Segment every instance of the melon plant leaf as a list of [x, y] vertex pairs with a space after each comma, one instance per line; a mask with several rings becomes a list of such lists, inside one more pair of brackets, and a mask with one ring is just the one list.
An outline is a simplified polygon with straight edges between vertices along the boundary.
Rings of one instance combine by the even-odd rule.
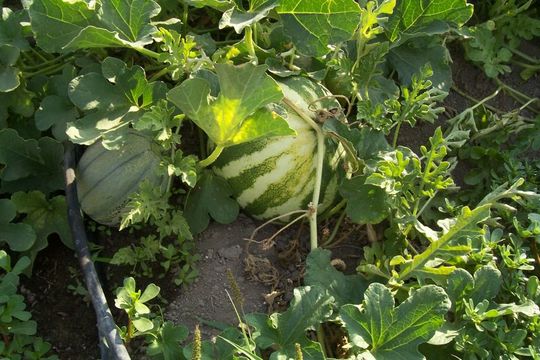
[[324, 289], [327, 294], [333, 296], [335, 300], [334, 304], [337, 308], [345, 304], [356, 303], [360, 303], [363, 298], [363, 294], [367, 287], [367, 283], [365, 282], [364, 278], [359, 275], [347, 275], [335, 269], [331, 262], [331, 252], [325, 249], [317, 248], [310, 252], [306, 260], [306, 274], [304, 280], [305, 284], [311, 286], [316, 286], [321, 289]]
[[11, 191], [27, 186], [49, 192], [64, 188], [63, 170], [62, 166], [63, 158], [63, 148], [62, 144], [52, 138], [44, 137], [38, 140], [32, 139], [27, 140], [20, 137], [16, 130], [8, 128], [0, 130], [0, 164], [5, 165], [0, 173], [1, 187], [2, 191]]
[[19, 72], [18, 68], [14, 67], [19, 57], [20, 53], [20, 49], [14, 46], [6, 44], [0, 44], [0, 92], [7, 92], [11, 91], [15, 89], [20, 85]]
[[16, 206], [10, 199], [0, 199], [0, 243], [7, 243], [10, 249], [14, 251], [25, 251], [31, 248], [35, 241], [36, 235], [32, 227], [29, 225], [21, 223], [10, 223], [16, 216]]
[[416, 275], [423, 270], [427, 262], [436, 258], [442, 253], [449, 252], [454, 248], [458, 251], [462, 250], [463, 246], [453, 246], [459, 245], [464, 239], [482, 235], [482, 230], [477, 224], [489, 218], [490, 214], [490, 204], [486, 204], [471, 210], [467, 207], [464, 207], [456, 219], [448, 222], [438, 222], [444, 227], [443, 234], [439, 235], [432, 231], [429, 232], [432, 237], [430, 238], [431, 244], [422, 253], [415, 255], [413, 260], [401, 265], [399, 273], [397, 276], [400, 281]]
[[351, 39], [360, 21], [360, 7], [354, 0], [336, 0], [332, 1], [318, 0], [282, 0], [277, 10], [284, 27], [284, 32], [290, 36], [292, 41], [298, 50], [305, 55], [318, 57], [324, 55], [329, 52], [328, 45], [334, 45]]
[[130, 123], [136, 121], [147, 112], [151, 110], [152, 104], [165, 97], [166, 85], [161, 81], [147, 82], [144, 70], [138, 66], [127, 67], [125, 63], [115, 58], [109, 57], [102, 61], [102, 74], [92, 72], [77, 77], [69, 83], [68, 92], [71, 102], [84, 112], [84, 116], [68, 124], [66, 133], [72, 142], [80, 144], [89, 145], [103, 137], [105, 147], [114, 148], [114, 141], [119, 140], [118, 132], [125, 130]]
[[359, 176], [344, 180], [339, 189], [341, 195], [347, 200], [346, 211], [348, 217], [354, 222], [360, 224], [377, 224], [384, 220], [388, 215], [387, 194], [382, 188], [369, 184], [365, 184], [365, 177]]
[[388, 61], [397, 72], [401, 84], [405, 86], [410, 86], [413, 75], [420, 72], [423, 66], [429, 63], [433, 73], [430, 79], [434, 87], [446, 92], [449, 91], [452, 81], [451, 72], [449, 64], [449, 55], [446, 47], [437, 42], [432, 41], [428, 38], [419, 38], [412, 42], [407, 42], [398, 47], [391, 50], [387, 57]]
[[198, 183], [190, 193], [187, 199], [184, 214], [192, 233], [195, 234], [202, 232], [208, 225], [211, 217], [218, 222], [224, 224], [230, 223], [237, 218], [239, 211], [238, 203], [231, 197], [233, 193], [228, 183], [223, 179], [215, 175], [209, 171], [205, 171], [201, 176]]
[[153, 337], [147, 348], [147, 354], [151, 356], [155, 356], [162, 354], [165, 359], [181, 359], [182, 350], [180, 344], [188, 337], [189, 333], [187, 327], [180, 325], [176, 326], [172, 322], [166, 321], [158, 331], [158, 337]]
[[230, 8], [234, 6], [234, 1], [230, 0], [182, 0], [182, 2], [186, 4], [197, 8], [210, 7], [220, 11], [225, 11]]
[[247, 11], [240, 9], [236, 6], [225, 11], [219, 23], [219, 28], [222, 29], [226, 27], [233, 27], [238, 34], [241, 34], [244, 28], [252, 25], [258, 22], [267, 16], [270, 11], [278, 5], [278, 0], [266, 0], [257, 2], [252, 0], [250, 3], [250, 9]]
[[98, 24], [97, 16], [95, 7], [96, 3], [92, 3], [82, 0], [69, 1], [57, 0], [44, 0], [40, 1], [32, 1], [28, 9], [32, 28], [38, 46], [48, 52], [61, 52], [64, 46], [74, 39], [86, 26]]
[[290, 358], [294, 358], [296, 342], [302, 346], [310, 347], [314, 343], [306, 337], [306, 331], [313, 328], [327, 319], [332, 314], [332, 304], [335, 299], [317, 286], [303, 286], [305, 287], [295, 288], [293, 294], [293, 298], [287, 310], [282, 313], [274, 313], [270, 316], [263, 314], [250, 314], [246, 315], [246, 322], [255, 328], [253, 335], [254, 340], [263, 350], [271, 346], [276, 346], [279, 350], [271, 355], [271, 359]]
[[155, 26], [151, 24], [151, 19], [157, 15], [161, 9], [156, 2], [143, 0], [104, 0], [97, 4], [84, 1], [45, 0], [32, 2], [28, 9], [32, 26], [38, 45], [45, 50], [51, 52], [60, 52], [86, 48], [121, 47], [139, 48], [152, 42], [152, 35], [156, 30]]
[[224, 147], [254, 140], [262, 137], [280, 135], [290, 135], [295, 133], [288, 126], [285, 120], [264, 106], [282, 99], [283, 95], [277, 83], [266, 74], [266, 66], [256, 66], [249, 64], [238, 66], [223, 64], [216, 64], [216, 70], [220, 86], [220, 92], [216, 99], [210, 96], [210, 85], [205, 79], [199, 78], [188, 79], [168, 92], [167, 98], [179, 108], [203, 130], [215, 144]]
[[464, 269], [457, 269], [447, 278], [447, 291], [454, 307], [461, 306], [463, 302], [470, 298], [476, 304], [484, 300], [491, 300], [499, 293], [502, 283], [502, 279], [501, 272], [497, 269], [488, 265], [484, 265], [475, 271], [474, 278], [470, 273]]
[[431, 338], [435, 332], [444, 322], [444, 316], [450, 308], [450, 301], [442, 288], [434, 285], [426, 285], [415, 291], [402, 303], [396, 308], [394, 304], [394, 299], [390, 290], [380, 283], [373, 283], [368, 288], [365, 293], [363, 306], [348, 304], [341, 307], [340, 314], [351, 341], [354, 345], [362, 349], [366, 349], [372, 357], [379, 360], [402, 359], [424, 359], [423, 355], [418, 351], [418, 346]]
[[45, 131], [51, 128], [52, 133], [57, 140], [62, 141], [67, 140], [66, 130], [68, 122], [76, 121], [78, 113], [75, 107], [68, 97], [68, 85], [72, 79], [77, 76], [77, 71], [75, 67], [71, 65], [67, 65], [63, 69], [61, 74], [56, 75], [49, 77], [46, 85], [47, 95], [42, 99], [39, 107], [36, 111], [34, 117], [36, 128], [41, 131]]
[[22, 23], [26, 20], [26, 11], [14, 11], [7, 7], [0, 7], [2, 21], [0, 21], [0, 45], [5, 45], [3, 44], [11, 45], [22, 50], [29, 50], [29, 45], [21, 23]]
[[397, 40], [402, 33], [411, 33], [419, 31], [424, 27], [436, 21], [441, 21], [455, 24], [459, 26], [463, 25], [473, 15], [473, 4], [468, 4], [466, 0], [400, 0], [396, 6], [385, 27], [386, 33], [389, 40], [393, 42]]
[[52, 133], [56, 139], [60, 141], [67, 140], [66, 129], [66, 123], [75, 121], [78, 115], [78, 113], [76, 109], [67, 97], [63, 97], [56, 95], [49, 95], [42, 100], [38, 109], [35, 114], [35, 122], [37, 130], [45, 131], [50, 128], [52, 128]]
[[73, 247], [72, 237], [68, 221], [66, 216], [67, 212], [67, 204], [64, 196], [58, 195], [50, 199], [46, 198], [45, 194], [39, 191], [33, 191], [29, 192], [18, 192], [13, 194], [11, 199], [17, 208], [17, 212], [26, 215], [23, 222], [32, 226], [41, 242], [45, 242], [50, 234], [57, 234], [63, 243], [67, 246], [71, 248]]

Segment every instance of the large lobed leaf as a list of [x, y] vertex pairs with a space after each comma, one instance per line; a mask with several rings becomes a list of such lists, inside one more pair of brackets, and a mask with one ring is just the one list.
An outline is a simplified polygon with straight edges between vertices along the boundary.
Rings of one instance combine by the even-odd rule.
[[351, 39], [360, 21], [360, 7], [354, 0], [335, 0], [331, 1], [323, 0], [282, 0], [277, 10], [283, 23], [285, 33], [289, 35], [292, 41], [298, 50], [302, 53], [309, 56], [322, 56], [330, 51], [328, 45], [334, 45]]
[[293, 299], [288, 309], [282, 313], [275, 313], [269, 316], [264, 314], [250, 314], [246, 316], [246, 322], [255, 328], [253, 335], [256, 343], [263, 349], [273, 346], [277, 349], [269, 359], [294, 358], [296, 342], [304, 348], [310, 348], [311, 355], [310, 359], [324, 359], [322, 352], [315, 350], [317, 345], [306, 337], [306, 331], [313, 328], [327, 319], [332, 312], [332, 307], [333, 297], [330, 296], [317, 286], [307, 286], [294, 289]]
[[[433, 26], [442, 23], [452, 23], [461, 26], [473, 15], [473, 4], [468, 4], [466, 0], [400, 0], [395, 8], [393, 13], [385, 27], [387, 37], [393, 42], [405, 34], [410, 34], [416, 32], [429, 32], [434, 33], [433, 29], [428, 30], [425, 28], [429, 25]], [[441, 32], [448, 28], [441, 27]]]
[[249, 64], [238, 66], [223, 64], [216, 64], [216, 69], [221, 91], [217, 98], [211, 98], [210, 93], [210, 84], [205, 79], [199, 78], [188, 79], [167, 93], [167, 98], [180, 109], [203, 130], [216, 145], [224, 147], [254, 140], [263, 137], [282, 135], [291, 135], [295, 132], [290, 129], [286, 121], [274, 112], [264, 107], [270, 103], [280, 101], [283, 96], [278, 84], [266, 74], [266, 66], [256, 66]]
[[347, 275], [335, 269], [331, 262], [331, 251], [324, 249], [318, 248], [311, 251], [306, 260], [306, 274], [304, 279], [305, 285], [316, 286], [324, 291], [330, 296], [334, 298], [335, 307], [340, 307], [341, 305], [360, 302], [367, 287], [367, 283], [365, 279], [358, 274], [351, 275]]
[[85, 48], [122, 47], [128, 47], [139, 48], [152, 42], [152, 35], [156, 30], [155, 26], [151, 24], [151, 19], [159, 13], [162, 8], [153, 0], [104, 0], [96, 2], [89, 2], [82, 0], [67, 1], [61, 0], [41, 0], [39, 1], [32, 1], [28, 9], [34, 34], [38, 45], [43, 49], [49, 52], [62, 52]]
[[68, 93], [70, 101], [84, 112], [84, 116], [67, 124], [67, 135], [72, 142], [80, 144], [89, 145], [101, 138], [104, 138], [104, 146], [111, 148], [121, 137], [121, 132], [126, 130], [130, 123], [136, 121], [149, 111], [154, 103], [165, 97], [166, 85], [161, 81], [147, 82], [144, 70], [139, 66], [128, 67], [124, 62], [115, 58], [109, 57], [102, 61], [102, 73], [91, 72], [74, 78], [69, 84]]
[[44, 137], [38, 140], [32, 139], [23, 139], [16, 130], [8, 128], [0, 130], [0, 164], [4, 165], [0, 171], [1, 191], [6, 192], [13, 192], [30, 188], [41, 190], [47, 193], [64, 188], [64, 182], [62, 166], [63, 156], [63, 148], [62, 144], [52, 138]]
[[365, 293], [363, 306], [349, 304], [342, 306], [340, 314], [352, 343], [359, 348], [366, 349], [371, 356], [377, 360], [416, 359], [424, 359], [424, 356], [417, 350], [420, 344], [429, 340], [444, 321], [444, 316], [450, 308], [450, 301], [442, 288], [432, 285], [424, 286], [412, 293], [405, 301], [395, 308], [392, 293], [383, 284], [373, 283], [368, 288]]

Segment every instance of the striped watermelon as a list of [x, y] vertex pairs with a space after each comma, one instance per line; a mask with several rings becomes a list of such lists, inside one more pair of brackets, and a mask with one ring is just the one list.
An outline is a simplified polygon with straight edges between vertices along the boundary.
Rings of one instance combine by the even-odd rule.
[[146, 179], [157, 186], [164, 183], [164, 177], [158, 174], [160, 159], [159, 153], [155, 150], [151, 141], [141, 134], [134, 131], [126, 135], [125, 144], [118, 150], [106, 150], [101, 143], [95, 143], [86, 149], [78, 164], [77, 171], [77, 185], [78, 197], [82, 210], [94, 220], [99, 223], [111, 226], [119, 225], [122, 215], [127, 211], [126, 206], [130, 195], [137, 191], [141, 182]]
[[[290, 127], [297, 132], [297, 136], [278, 136], [233, 146], [225, 149], [215, 163], [214, 172], [228, 181], [238, 202], [245, 212], [258, 219], [269, 219], [295, 210], [306, 209], [312, 198], [315, 179], [317, 152], [317, 136], [312, 127], [292, 109], [282, 102], [281, 105], [287, 112], [279, 115], [285, 117]], [[305, 113], [315, 119], [317, 109], [329, 109], [341, 106], [335, 99], [325, 99], [315, 103], [308, 109], [310, 103], [322, 97], [330, 94], [325, 88], [308, 79], [301, 77], [291, 77], [279, 82], [285, 97]], [[332, 204], [337, 192], [337, 179], [335, 171], [339, 158], [335, 149], [331, 144], [327, 144], [327, 151], [321, 191], [321, 203], [318, 210], [322, 212]]]

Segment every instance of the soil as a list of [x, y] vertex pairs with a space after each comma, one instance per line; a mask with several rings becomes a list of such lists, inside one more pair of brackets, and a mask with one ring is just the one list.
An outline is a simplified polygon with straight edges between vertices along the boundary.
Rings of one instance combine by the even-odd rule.
[[[169, 303], [162, 306], [166, 318], [178, 324], [184, 324], [191, 330], [199, 323], [205, 339], [214, 335], [218, 332], [210, 323], [238, 324], [237, 318], [227, 292], [232, 293], [229, 269], [243, 295], [245, 312], [270, 312], [282, 309], [290, 299], [293, 288], [301, 284], [303, 271], [303, 260], [308, 251], [307, 226], [293, 228], [277, 237], [274, 244], [264, 242], [257, 244], [246, 241], [260, 224], [245, 216], [240, 216], [236, 222], [227, 225], [213, 224], [196, 240], [201, 259], [198, 263], [199, 277], [193, 284], [183, 288], [175, 286], [170, 276], [160, 279], [136, 279], [139, 288], [152, 281], [161, 287], [161, 295]], [[62, 359], [99, 359], [96, 319], [92, 308], [81, 295], [75, 295], [67, 289], [68, 284], [76, 285], [78, 280], [78, 263], [72, 250], [67, 249], [57, 240], [51, 239], [49, 246], [38, 255], [32, 278], [23, 280], [21, 290], [38, 325], [38, 334], [53, 345], [53, 350]], [[453, 59], [452, 70], [454, 81], [461, 90], [480, 99], [493, 92], [496, 86], [474, 66], [464, 60], [459, 46], [450, 45]], [[469, 100], [453, 91], [444, 104], [448, 111], [436, 124], [423, 124], [412, 129], [404, 128], [400, 134], [400, 143], [409, 146], [416, 151], [433, 133], [435, 127], [444, 124], [444, 120], [470, 105]], [[334, 255], [345, 261], [348, 271], [353, 271], [367, 239], [364, 233], [350, 225], [351, 232], [344, 234], [345, 241], [334, 251]], [[114, 309], [112, 298], [113, 291], [129, 273], [129, 269], [112, 266], [104, 270], [108, 276], [102, 280], [109, 297], [109, 303], [118, 324], [123, 324], [125, 317]], [[532, 96], [540, 96], [537, 78], [525, 83], [518, 76], [519, 71], [514, 71], [512, 75], [504, 78], [505, 82]], [[134, 236], [124, 232], [114, 234], [103, 242], [110, 252], [133, 241]], [[516, 109], [516, 104], [511, 97], [501, 96], [492, 103], [502, 110]], [[278, 228], [272, 225], [257, 233], [256, 241], [268, 239]], [[456, 175], [459, 179], [465, 169], [456, 169]], [[132, 358], [139, 359], [144, 357], [135, 351]]]

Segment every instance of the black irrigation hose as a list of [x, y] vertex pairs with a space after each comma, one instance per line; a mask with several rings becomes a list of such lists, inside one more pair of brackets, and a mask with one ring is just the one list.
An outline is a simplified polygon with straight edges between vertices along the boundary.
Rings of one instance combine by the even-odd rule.
[[[120, 337], [110, 310], [108, 306], [104, 292], [102, 288], [94, 265], [91, 259], [91, 255], [88, 247], [88, 243], [77, 195], [75, 171], [74, 170], [76, 164], [74, 146], [70, 143], [65, 143], [66, 148], [64, 156], [64, 171], [66, 187], [66, 199], [68, 207], [68, 219], [70, 226], [75, 248], [84, 277], [87, 288], [96, 314], [102, 355], [102, 359], [123, 360], [130, 360], [130, 357]], [[101, 346], [103, 342], [105, 346]]]

